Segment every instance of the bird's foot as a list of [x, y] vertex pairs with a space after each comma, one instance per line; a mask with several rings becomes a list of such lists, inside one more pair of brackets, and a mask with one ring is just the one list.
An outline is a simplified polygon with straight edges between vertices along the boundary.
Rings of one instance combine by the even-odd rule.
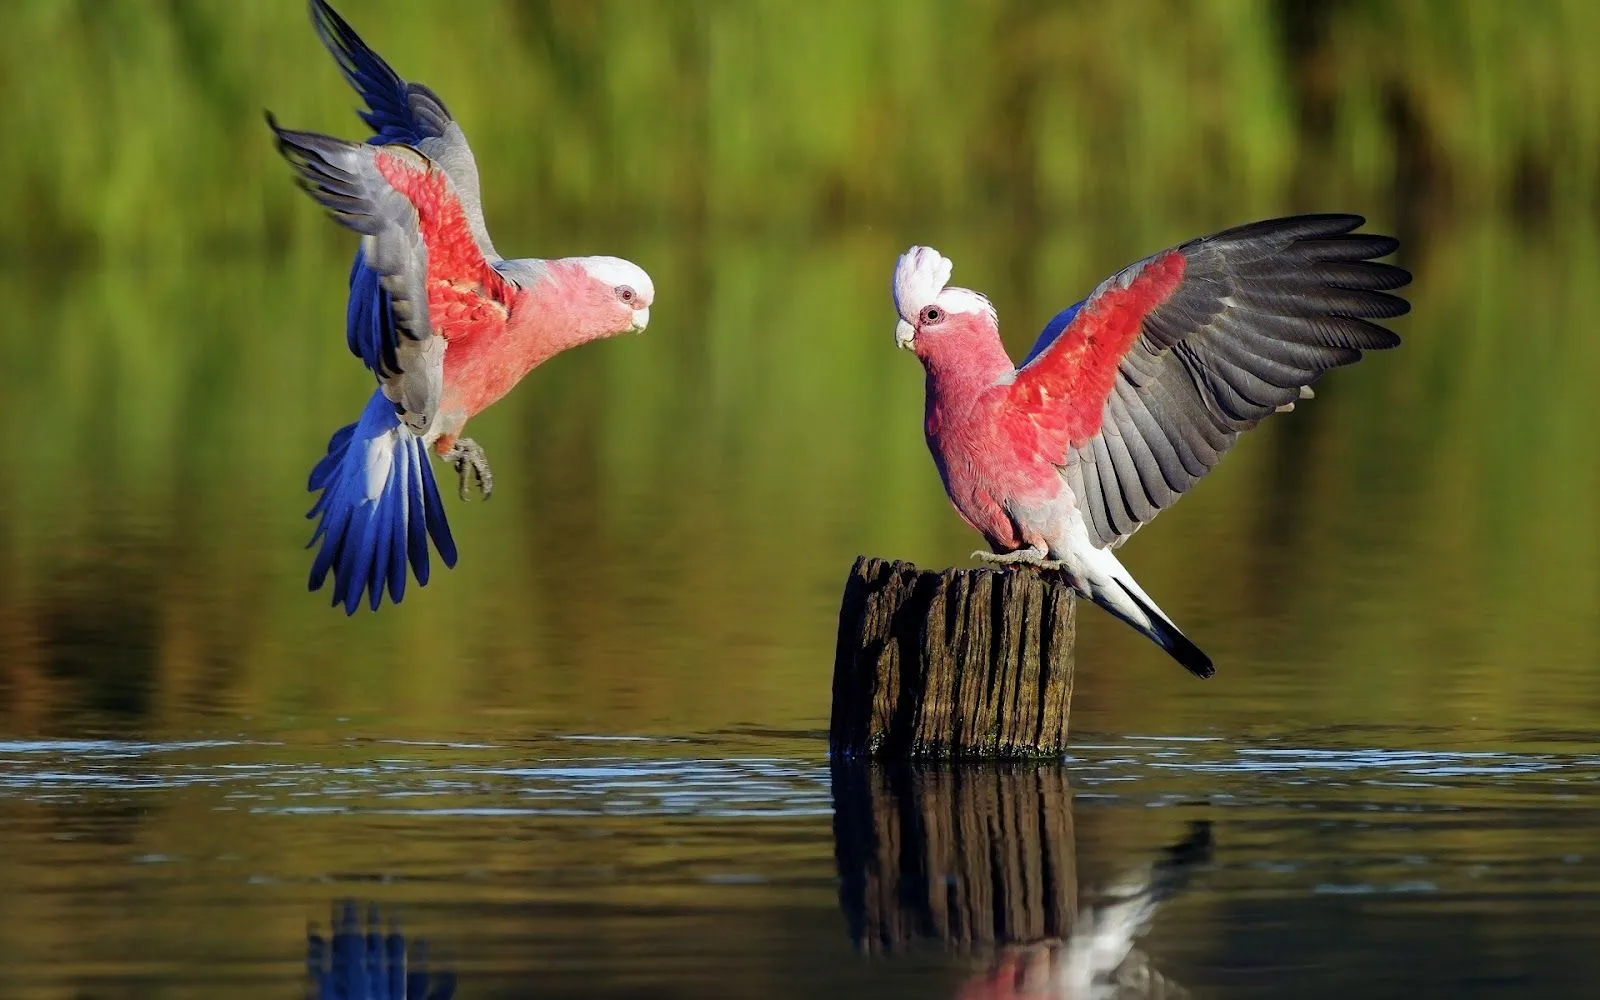
[[493, 476], [483, 449], [473, 439], [461, 438], [441, 457], [455, 467], [460, 479], [459, 495], [463, 501], [469, 500], [469, 481], [474, 479], [486, 501], [493, 492]]
[[1063, 568], [1063, 562], [1048, 559], [1048, 550], [1041, 546], [1004, 553], [995, 553], [983, 550], [974, 551], [971, 556], [980, 561], [995, 565], [1005, 566], [1024, 565], [1032, 566], [1044, 570], [1058, 570]]

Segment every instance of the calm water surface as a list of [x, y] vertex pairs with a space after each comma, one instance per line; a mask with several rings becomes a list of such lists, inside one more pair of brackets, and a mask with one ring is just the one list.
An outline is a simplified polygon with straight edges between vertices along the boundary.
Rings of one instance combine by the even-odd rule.
[[[308, 924], [322, 937], [338, 904], [381, 904], [380, 930], [397, 929], [462, 996], [1070, 996], [1006, 990], [1078, 923], [1087, 926], [1197, 828], [1209, 827], [1209, 846], [1159, 899], [1136, 948], [1163, 988], [1205, 997], [1591, 996], [1600, 905], [1600, 763], [1585, 733], [1397, 734], [1373, 728], [1311, 729], [1244, 741], [1201, 732], [1182, 737], [1083, 731], [1072, 758], [1058, 765], [911, 773], [831, 771], [818, 733], [733, 732], [681, 739], [568, 736], [506, 741], [498, 724], [419, 739], [384, 736], [381, 724], [285, 720], [210, 731], [186, 740], [40, 739], [0, 741], [0, 839], [4, 840], [5, 996], [293, 996], [305, 976]], [[1068, 914], [1038, 920], [997, 916], [1004, 908]], [[995, 904], [1003, 883], [1028, 899]]]

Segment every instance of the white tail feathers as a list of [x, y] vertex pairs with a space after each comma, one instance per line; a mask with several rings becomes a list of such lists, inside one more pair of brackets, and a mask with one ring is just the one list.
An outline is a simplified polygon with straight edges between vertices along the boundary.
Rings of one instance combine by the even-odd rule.
[[1114, 572], [1090, 579], [1090, 596], [1093, 601], [1154, 641], [1190, 672], [1203, 679], [1214, 675], [1215, 669], [1211, 659], [1191, 641], [1161, 610], [1108, 550], [1098, 550], [1104, 554], [1104, 561], [1115, 567]]

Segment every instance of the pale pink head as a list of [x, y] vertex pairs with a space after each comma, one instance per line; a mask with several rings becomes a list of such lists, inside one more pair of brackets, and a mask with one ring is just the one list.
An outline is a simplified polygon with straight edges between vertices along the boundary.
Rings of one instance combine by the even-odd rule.
[[893, 282], [894, 299], [899, 318], [896, 330], [897, 346], [912, 350], [930, 368], [949, 362], [969, 364], [980, 359], [991, 362], [996, 351], [1003, 357], [1003, 348], [999, 347], [997, 314], [987, 298], [978, 292], [958, 287], [947, 287], [954, 267], [950, 260], [931, 247], [913, 247], [899, 258]]
[[564, 299], [577, 340], [585, 341], [626, 333], [643, 331], [649, 323], [649, 312], [654, 296], [653, 284], [648, 274], [636, 264], [616, 257], [594, 256], [569, 258], [552, 263], [559, 277]]

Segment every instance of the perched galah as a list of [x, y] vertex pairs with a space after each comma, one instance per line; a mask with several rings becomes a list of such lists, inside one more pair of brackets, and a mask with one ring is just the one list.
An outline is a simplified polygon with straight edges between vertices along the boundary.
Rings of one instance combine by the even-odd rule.
[[1309, 387], [1327, 370], [1356, 362], [1364, 350], [1394, 347], [1399, 337], [1369, 320], [1401, 316], [1410, 306], [1389, 293], [1411, 280], [1405, 269], [1373, 262], [1398, 248], [1391, 237], [1353, 233], [1365, 220], [1354, 215], [1314, 215], [1258, 222], [1192, 241], [1132, 264], [1051, 320], [1020, 369], [1001, 346], [996, 312], [986, 297], [969, 289], [948, 287], [953, 264], [931, 247], [914, 247], [900, 258], [893, 281], [898, 345], [915, 351], [926, 371], [925, 435], [949, 497], [964, 520], [984, 536], [992, 551], [973, 555], [996, 564], [1032, 564], [1060, 570], [1073, 589], [1148, 636], [1199, 678], [1213, 675], [1213, 664], [1148, 597], [1112, 552], [1213, 468], [1244, 430], [1312, 395]]
[[431, 448], [456, 467], [464, 500], [471, 476], [487, 498], [493, 482], [482, 448], [461, 433], [469, 420], [502, 397], [535, 367], [561, 351], [596, 339], [645, 329], [655, 291], [643, 269], [617, 257], [505, 260], [496, 252], [484, 226], [475, 161], [461, 129], [436, 95], [423, 85], [405, 82], [322, 0], [311, 0], [311, 14], [319, 35], [369, 109], [361, 116], [376, 133], [365, 145], [282, 128], [268, 115], [280, 151], [298, 172], [300, 183], [338, 222], [362, 235], [350, 277], [347, 322], [348, 346], [376, 376], [378, 386], [359, 421], [335, 432], [310, 477], [309, 490], [322, 492], [307, 517], [321, 517], [311, 544], [322, 541], [310, 574], [309, 589], [320, 590], [330, 569], [334, 574], [333, 603], [353, 614], [366, 592], [375, 611], [385, 588], [397, 604], [405, 592], [408, 562], [420, 586], [429, 581], [429, 536], [447, 567], [458, 558], [426, 449]]

